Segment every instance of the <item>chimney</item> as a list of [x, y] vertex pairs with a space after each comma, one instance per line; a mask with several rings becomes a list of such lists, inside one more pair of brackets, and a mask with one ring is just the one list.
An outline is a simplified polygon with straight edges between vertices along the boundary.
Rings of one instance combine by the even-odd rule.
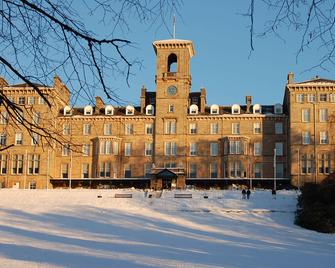
[[6, 80], [1, 76], [0, 77], [0, 88], [8, 86], [8, 84]]
[[201, 89], [200, 102], [200, 112], [203, 113], [205, 112], [206, 102], [206, 90], [203, 86]]
[[246, 113], [250, 113], [250, 109], [252, 101], [252, 97], [250, 96], [246, 96]]
[[140, 106], [141, 104], [141, 113], [145, 113], [146, 96], [146, 87], [143, 85], [141, 89]]
[[103, 107], [104, 109], [105, 104], [102, 99], [98, 96], [96, 96], [95, 99], [96, 101], [95, 114], [99, 114], [100, 111]]
[[294, 73], [293, 72], [289, 72], [287, 78], [287, 84], [291, 84], [294, 83]]

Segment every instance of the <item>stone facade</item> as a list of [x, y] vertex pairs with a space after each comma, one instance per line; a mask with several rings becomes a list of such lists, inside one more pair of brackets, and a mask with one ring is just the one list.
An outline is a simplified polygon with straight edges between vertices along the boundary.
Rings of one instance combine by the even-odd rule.
[[195, 53], [192, 41], [171, 39], [153, 42], [153, 46], [157, 57], [156, 80], [156, 91], [152, 92], [143, 87], [140, 96], [140, 106], [115, 107], [106, 104], [97, 96], [95, 106], [71, 107], [70, 100], [70, 92], [57, 76], [54, 80], [54, 85], [49, 87], [37, 85], [51, 102], [51, 108], [40, 98], [33, 88], [25, 84], [17, 85], [8, 85], [4, 78], [0, 79], [1, 90], [10, 98], [21, 107], [27, 122], [37, 121], [37, 126], [42, 128], [46, 127], [56, 140], [44, 136], [38, 129], [34, 135], [20, 125], [20, 121], [2, 104], [0, 126], [1, 139], [0, 164], [0, 182], [3, 187], [32, 188], [122, 186], [150, 187], [150, 183], [156, 187], [162, 186], [162, 182], [152, 177], [158, 169], [178, 170], [179, 179], [175, 180], [176, 187], [181, 188], [188, 184], [215, 181], [261, 182], [266, 180], [273, 184], [273, 179], [291, 182], [295, 185], [302, 184], [307, 181], [320, 181], [333, 171], [334, 162], [333, 119], [335, 108], [335, 81], [317, 78], [299, 83], [294, 83], [293, 74], [289, 73], [283, 104], [267, 105], [253, 104], [250, 96], [246, 97], [245, 105], [236, 104], [227, 106], [206, 103], [206, 89], [202, 88], [199, 92], [191, 92], [190, 62]]

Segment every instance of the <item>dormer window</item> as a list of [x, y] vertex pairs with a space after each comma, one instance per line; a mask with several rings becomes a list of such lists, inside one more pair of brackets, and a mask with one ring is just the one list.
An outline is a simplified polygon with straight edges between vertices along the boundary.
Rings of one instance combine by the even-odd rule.
[[234, 104], [231, 109], [233, 110], [231, 111], [233, 115], [234, 114], [240, 114], [240, 106], [238, 104]]
[[256, 104], [254, 105], [253, 106], [253, 114], [260, 114], [261, 112], [261, 105], [260, 104]]
[[130, 105], [129, 104], [126, 108], [126, 115], [134, 115], [134, 107]]
[[85, 106], [84, 111], [84, 115], [92, 115], [93, 114], [93, 110], [92, 106], [88, 105], [89, 106]]
[[147, 105], [146, 108], [146, 115], [154, 115], [154, 106], [152, 105]]
[[65, 106], [63, 112], [64, 115], [72, 115], [72, 110], [70, 106]]
[[113, 106], [109, 105], [108, 104], [105, 108], [105, 115], [113, 115], [114, 114], [114, 110]]
[[212, 105], [211, 105], [210, 109], [210, 113], [213, 114], [219, 114], [219, 106], [214, 104]]
[[198, 106], [196, 104], [192, 104], [190, 107], [190, 114], [195, 114], [193, 115], [198, 114]]
[[283, 112], [283, 108], [281, 104], [277, 103], [276, 105], [275, 103], [274, 109], [274, 113], [277, 114], [282, 114]]

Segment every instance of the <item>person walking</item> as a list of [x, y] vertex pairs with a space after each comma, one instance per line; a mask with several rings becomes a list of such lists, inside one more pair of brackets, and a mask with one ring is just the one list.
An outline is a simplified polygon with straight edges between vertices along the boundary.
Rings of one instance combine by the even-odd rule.
[[249, 199], [251, 194], [251, 192], [249, 188], [246, 193], [247, 197], [247, 199]]
[[242, 190], [242, 199], [246, 199], [246, 192], [244, 188]]

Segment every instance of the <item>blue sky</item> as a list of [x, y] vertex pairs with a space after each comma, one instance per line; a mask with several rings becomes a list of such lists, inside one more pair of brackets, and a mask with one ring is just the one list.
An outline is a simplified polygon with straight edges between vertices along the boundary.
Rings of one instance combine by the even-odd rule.
[[[294, 72], [296, 81], [308, 80], [316, 75], [330, 79], [335, 78], [335, 74], [332, 67], [329, 71], [318, 69], [310, 71], [305, 71], [315, 65], [321, 56], [317, 49], [306, 50], [296, 61], [296, 54], [299, 47], [299, 35], [294, 31], [283, 31], [285, 42], [273, 36], [254, 40], [255, 51], [249, 56], [250, 49], [249, 40], [248, 18], [241, 15], [247, 11], [249, 1], [222, 1], [218, 0], [206, 1], [189, 1], [185, 0], [180, 12], [181, 17], [177, 17], [176, 38], [192, 40], [194, 43], [196, 54], [191, 62], [192, 84], [192, 91], [197, 91], [204, 86], [207, 90], [207, 104], [223, 104], [244, 103], [246, 95], [253, 95], [253, 103], [270, 104], [282, 102], [287, 74], [290, 71]], [[152, 44], [153, 40], [170, 39], [168, 31], [164, 27], [158, 28], [156, 26], [138, 25], [129, 33], [125, 33], [124, 37], [136, 42], [135, 48], [130, 50], [129, 56], [137, 57], [142, 60], [142, 68], [138, 70], [134, 69], [134, 75], [130, 80], [130, 89], [126, 85], [123, 78], [113, 82], [121, 98], [138, 104], [141, 85], [145, 85], [150, 91], [156, 90], [154, 81], [156, 60]], [[256, 10], [256, 23], [261, 24], [267, 10]]]

